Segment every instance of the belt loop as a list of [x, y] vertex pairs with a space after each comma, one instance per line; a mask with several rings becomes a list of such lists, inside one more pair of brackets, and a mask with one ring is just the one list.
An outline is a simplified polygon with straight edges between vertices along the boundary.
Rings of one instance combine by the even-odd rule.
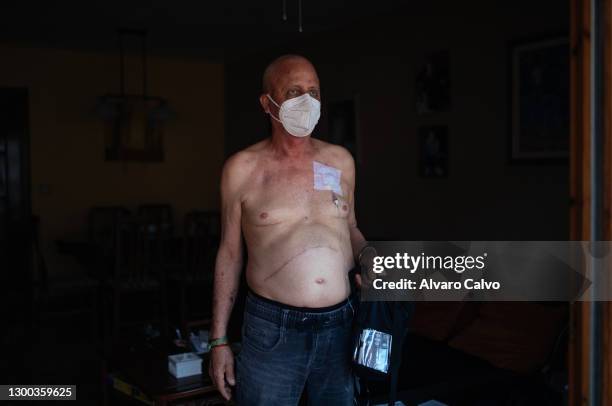
[[281, 339], [283, 343], [286, 343], [287, 337], [286, 331], [287, 329], [287, 323], [288, 315], [289, 311], [287, 309], [283, 309], [282, 311], [281, 318], [281, 324], [280, 331]]
[[287, 323], [289, 311], [288, 309], [282, 309], [281, 320], [281, 330], [284, 331], [285, 331], [287, 327]]

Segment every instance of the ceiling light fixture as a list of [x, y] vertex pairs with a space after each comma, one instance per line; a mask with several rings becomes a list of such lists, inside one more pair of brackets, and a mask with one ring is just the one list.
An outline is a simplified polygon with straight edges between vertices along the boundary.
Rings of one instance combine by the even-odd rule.
[[[174, 117], [176, 115], [169, 108], [167, 100], [160, 97], [152, 96], [148, 95], [148, 76], [146, 31], [142, 30], [122, 29], [118, 31], [119, 37], [118, 43], [120, 64], [119, 81], [119, 94], [108, 94], [98, 97], [95, 112], [102, 120], [112, 120], [121, 114], [121, 106], [131, 99], [141, 99], [145, 101], [149, 101], [158, 102], [158, 106], [149, 112], [149, 119], [153, 121], [164, 121]], [[125, 44], [126, 38], [131, 36], [139, 40], [141, 47], [142, 79], [142, 93], [138, 94], [127, 94], [125, 88]]]
[[[98, 97], [94, 112], [105, 123], [105, 154], [107, 161], [163, 161], [163, 133], [164, 123], [176, 116], [175, 112], [171, 110], [166, 99], [149, 95], [148, 78], [146, 31], [121, 29], [119, 33], [119, 93], [110, 93]], [[125, 43], [129, 36], [139, 42], [142, 68], [142, 93], [126, 93], [126, 70]]]
[[[303, 32], [302, 17], [302, 0], [297, 0], [298, 4], [298, 30], [300, 33]], [[283, 21], [287, 21], [287, 5], [286, 0], [282, 0], [282, 19]]]

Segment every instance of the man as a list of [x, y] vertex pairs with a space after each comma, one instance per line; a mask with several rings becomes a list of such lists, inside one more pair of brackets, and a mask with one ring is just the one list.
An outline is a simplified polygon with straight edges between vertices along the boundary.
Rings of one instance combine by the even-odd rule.
[[[271, 117], [272, 133], [270, 137], [230, 157], [223, 168], [221, 183], [222, 213], [222, 236], [216, 262], [214, 290], [210, 373], [216, 386], [225, 398], [230, 399], [232, 386], [236, 386], [236, 400], [239, 405], [296, 405], [304, 388], [311, 404], [352, 405], [353, 383], [350, 371], [351, 320], [354, 312], [349, 299], [350, 289], [348, 272], [367, 243], [357, 227], [354, 210], [354, 192], [355, 172], [353, 159], [345, 149], [309, 137], [320, 115], [320, 93], [318, 76], [312, 64], [301, 56], [287, 55], [274, 60], [266, 69], [263, 78], [263, 94], [259, 97], [262, 108]], [[226, 329], [237, 292], [243, 262], [242, 235], [249, 253], [245, 276], [249, 287], [242, 333], [242, 348], [236, 360], [227, 344]]]

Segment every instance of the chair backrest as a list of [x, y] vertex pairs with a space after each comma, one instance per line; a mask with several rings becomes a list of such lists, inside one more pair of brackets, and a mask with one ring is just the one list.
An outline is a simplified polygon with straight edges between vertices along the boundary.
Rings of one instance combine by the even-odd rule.
[[89, 213], [88, 224], [88, 235], [90, 244], [96, 246], [104, 256], [112, 256], [114, 252], [115, 248], [116, 227], [123, 218], [129, 216], [130, 212], [126, 208], [119, 206], [98, 206], [91, 209]]
[[142, 265], [150, 270], [167, 262], [169, 254], [169, 244], [174, 235], [173, 212], [172, 206], [168, 204], [146, 204], [138, 206], [137, 217], [138, 227], [137, 232], [138, 250], [137, 255], [139, 255], [142, 261]]
[[115, 270], [114, 275], [116, 279], [144, 282], [156, 280], [160, 282], [162, 275], [165, 257], [166, 245], [170, 237], [168, 233], [160, 228], [151, 227], [151, 223], [145, 222], [137, 218], [125, 218], [119, 223], [116, 233], [117, 248], [115, 258]]
[[173, 210], [171, 205], [167, 204], [145, 204], [138, 207], [137, 212], [138, 221], [147, 226], [146, 232], [151, 233], [160, 233], [166, 235], [171, 235], [173, 232]]
[[184, 233], [184, 258], [188, 272], [196, 273], [201, 272], [212, 272], [214, 269], [214, 262], [216, 255], [216, 251], [219, 244], [220, 232], [220, 215], [218, 211], [192, 211], [186, 215], [184, 224], [185, 228]]
[[124, 207], [120, 206], [98, 206], [93, 208], [89, 211], [88, 222], [88, 237], [90, 246], [93, 248], [94, 256], [93, 260], [96, 268], [93, 272], [97, 274], [101, 279], [110, 276], [112, 270], [115, 265], [115, 261], [117, 248], [117, 230], [119, 223], [130, 216], [130, 211]]

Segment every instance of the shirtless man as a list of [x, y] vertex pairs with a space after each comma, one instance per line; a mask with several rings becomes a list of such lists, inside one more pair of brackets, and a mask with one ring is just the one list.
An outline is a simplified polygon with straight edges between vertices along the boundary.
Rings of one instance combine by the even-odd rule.
[[[302, 56], [286, 55], [272, 62], [265, 71], [260, 102], [264, 111], [271, 116], [272, 132], [270, 137], [230, 157], [224, 165], [221, 182], [222, 214], [222, 237], [216, 261], [214, 290], [210, 374], [216, 386], [225, 398], [231, 398], [231, 387], [236, 386], [236, 400], [239, 405], [296, 405], [305, 387], [311, 404], [352, 405], [353, 383], [350, 371], [350, 329], [353, 313], [348, 272], [354, 267], [355, 259], [367, 244], [356, 223], [354, 208], [355, 169], [352, 157], [345, 149], [309, 137], [319, 118], [320, 100], [319, 80], [313, 65]], [[248, 253], [246, 277], [249, 288], [242, 331], [242, 348], [236, 360], [236, 375], [233, 355], [227, 344], [226, 329], [237, 292], [243, 261], [242, 236], [244, 236]]]

